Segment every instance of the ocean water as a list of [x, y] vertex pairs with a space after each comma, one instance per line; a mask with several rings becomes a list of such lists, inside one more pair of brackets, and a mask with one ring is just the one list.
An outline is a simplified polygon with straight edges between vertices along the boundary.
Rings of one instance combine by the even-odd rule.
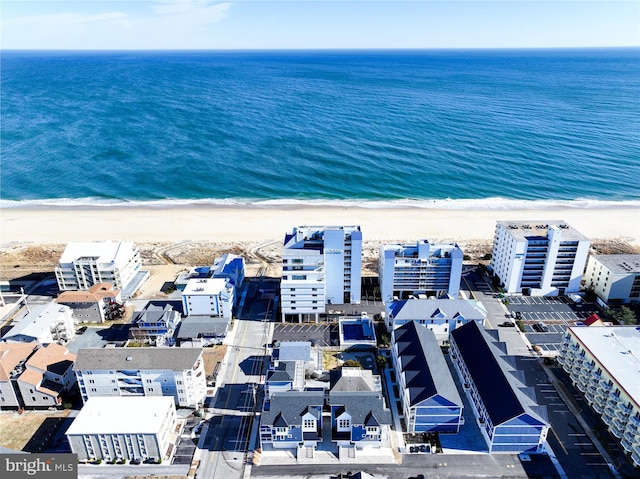
[[156, 205], [194, 203], [321, 204], [398, 205], [499, 208], [510, 206], [538, 207], [559, 204], [581, 207], [615, 204], [640, 205], [640, 49], [587, 49], [581, 50], [270, 52], [1, 52], [1, 170], [0, 197], [4, 208], [37, 204]]

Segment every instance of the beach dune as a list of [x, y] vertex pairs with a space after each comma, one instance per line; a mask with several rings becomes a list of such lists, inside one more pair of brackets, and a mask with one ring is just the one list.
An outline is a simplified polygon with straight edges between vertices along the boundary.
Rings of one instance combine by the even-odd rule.
[[634, 245], [640, 245], [640, 210], [634, 207], [582, 208], [552, 208], [540, 210], [458, 210], [405, 207], [385, 208], [297, 206], [275, 207], [249, 206], [198, 206], [176, 207], [75, 207], [5, 208], [0, 211], [0, 242], [4, 244], [28, 242], [39, 243], [63, 243], [73, 241], [114, 240], [175, 242], [185, 240], [242, 241], [264, 241], [282, 238], [285, 232], [299, 225], [360, 225], [366, 240], [382, 240], [404, 238], [410, 241], [419, 239], [460, 241], [479, 239], [492, 240], [497, 220], [563, 220], [591, 239], [619, 239]]

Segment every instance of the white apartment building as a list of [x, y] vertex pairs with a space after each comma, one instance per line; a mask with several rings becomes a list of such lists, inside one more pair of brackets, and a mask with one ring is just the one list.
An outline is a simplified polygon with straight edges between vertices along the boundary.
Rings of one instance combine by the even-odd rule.
[[413, 295], [423, 295], [439, 297], [446, 296], [457, 298], [459, 293], [463, 260], [463, 253], [457, 244], [453, 243], [431, 245], [427, 239], [421, 239], [414, 245], [390, 244], [382, 245], [380, 249], [379, 266], [380, 289], [383, 303], [387, 303], [395, 299], [406, 299]]
[[83, 402], [93, 397], [146, 396], [171, 396], [179, 407], [197, 407], [204, 399], [206, 392], [206, 376], [201, 348], [85, 348], [78, 351], [74, 367]]
[[88, 290], [94, 285], [100, 283], [112, 283], [117, 290], [125, 290], [141, 267], [141, 260], [139, 250], [133, 242], [118, 242], [106, 241], [104, 242], [85, 242], [68, 244], [55, 269], [58, 286], [61, 291], [74, 290]]
[[556, 296], [579, 291], [590, 245], [590, 240], [563, 221], [497, 221], [490, 270], [500, 281], [507, 293], [520, 293], [535, 296]]
[[134, 460], [143, 461], [149, 459], [157, 461], [170, 458], [171, 452], [171, 440], [177, 425], [177, 418], [175, 406], [170, 398], [159, 397], [151, 398], [125, 397], [113, 398], [94, 397], [87, 402], [67, 430], [66, 435], [73, 453], [77, 454], [80, 461], [91, 460]]
[[610, 255], [591, 255], [588, 261], [585, 276], [585, 286], [593, 288], [598, 297], [606, 303], [627, 303], [640, 300], [640, 254], [612, 254]]
[[359, 304], [361, 297], [362, 234], [359, 226], [300, 226], [285, 235], [282, 257], [283, 266], [281, 287], [282, 317], [283, 322], [287, 315], [296, 315], [300, 322], [306, 317], [314, 318], [317, 323], [320, 314], [325, 313], [325, 304]]
[[574, 382], [592, 408], [599, 414], [611, 433], [620, 440], [624, 451], [630, 455], [635, 466], [640, 468], [640, 375], [640, 329], [634, 326], [618, 326], [602, 327], [569, 327], [564, 337], [558, 361]]
[[42, 344], [56, 343], [61, 344], [65, 344], [75, 336], [75, 327], [71, 308], [53, 301], [43, 305], [30, 305], [28, 314], [26, 315], [1, 338], [3, 342], [27, 342], [37, 341]]
[[200, 279], [190, 279], [187, 284], [182, 294], [183, 315], [188, 316], [194, 316], [199, 315], [220, 317], [231, 320], [234, 301], [234, 288], [226, 278], [202, 278]]

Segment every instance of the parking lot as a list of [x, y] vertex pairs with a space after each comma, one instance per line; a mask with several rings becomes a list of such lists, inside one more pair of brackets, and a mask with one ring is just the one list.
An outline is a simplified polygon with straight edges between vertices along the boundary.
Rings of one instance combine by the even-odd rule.
[[567, 327], [579, 324], [593, 313], [597, 313], [598, 309], [595, 305], [587, 303], [576, 303], [566, 297], [540, 297], [518, 296], [506, 296], [508, 310], [520, 320], [521, 320], [530, 343], [537, 345], [544, 351], [554, 353], [559, 351], [562, 337]]
[[333, 323], [306, 324], [286, 323], [276, 323], [274, 328], [273, 341], [311, 341], [314, 346], [334, 346], [338, 345], [339, 338], [338, 331], [338, 325]]

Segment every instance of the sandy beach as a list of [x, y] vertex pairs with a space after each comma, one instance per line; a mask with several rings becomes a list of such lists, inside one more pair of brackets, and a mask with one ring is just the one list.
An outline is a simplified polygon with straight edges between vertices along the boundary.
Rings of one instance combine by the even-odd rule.
[[419, 208], [390, 208], [290, 206], [286, 207], [214, 206], [193, 206], [164, 208], [109, 207], [91, 208], [86, 207], [10, 208], [0, 209], [0, 241], [2, 245], [21, 243], [63, 243], [73, 241], [114, 240], [177, 242], [185, 240], [232, 241], [262, 241], [279, 239], [295, 225], [354, 224], [361, 225], [364, 239], [380, 241], [402, 238], [412, 242], [417, 239], [463, 241], [492, 239], [496, 220], [564, 220], [591, 239], [618, 239], [636, 246], [640, 245], [640, 209], [631, 207], [611, 208], [559, 208], [539, 210], [454, 210]]

